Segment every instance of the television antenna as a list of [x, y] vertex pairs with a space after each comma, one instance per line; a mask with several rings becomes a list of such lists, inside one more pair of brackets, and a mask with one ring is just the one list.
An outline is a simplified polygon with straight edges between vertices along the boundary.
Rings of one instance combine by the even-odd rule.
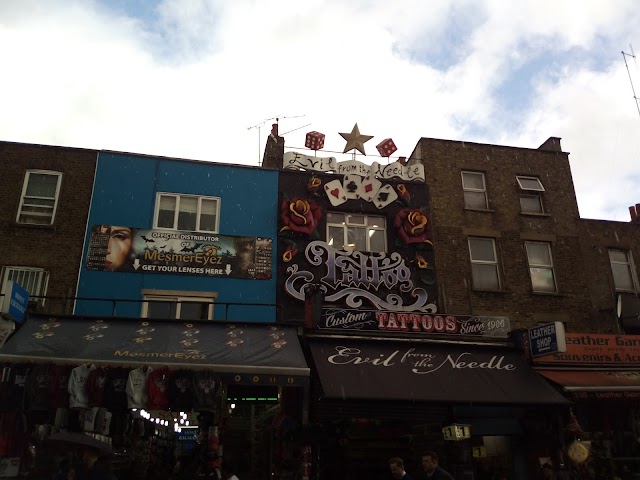
[[626, 56], [633, 58], [636, 64], [636, 68], [638, 67], [637, 62], [636, 56], [634, 52], [631, 44], [629, 44], [630, 49], [631, 53], [627, 53], [623, 51], [621, 51], [623, 58], [628, 74], [631, 85], [633, 96], [639, 115], [640, 117], [640, 108], [639, 99], [636, 95], [635, 90], [627, 61]]
[[[275, 120], [278, 125], [280, 119], [298, 118], [305, 117], [305, 115], [287, 116], [281, 116], [280, 115], [266, 119], [255, 125], [248, 127], [247, 130], [257, 129], [258, 133], [258, 165], [260, 165], [262, 156], [261, 147], [261, 128], [268, 122]], [[311, 125], [308, 124], [304, 126]], [[298, 128], [303, 128], [302, 126]]]

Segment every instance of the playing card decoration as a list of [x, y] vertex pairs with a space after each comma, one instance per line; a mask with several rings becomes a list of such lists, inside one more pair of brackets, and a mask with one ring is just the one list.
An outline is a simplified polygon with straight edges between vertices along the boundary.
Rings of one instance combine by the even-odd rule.
[[339, 133], [347, 142], [343, 152], [344, 153], [348, 152], [354, 149], [357, 150], [364, 155], [366, 155], [364, 147], [364, 143], [370, 140], [373, 136], [366, 135], [362, 135], [359, 130], [357, 122], [350, 133]]
[[319, 221], [322, 216], [322, 212], [320, 208], [313, 200], [309, 200], [297, 198], [282, 201], [280, 215], [284, 225], [279, 232], [285, 232], [289, 231], [306, 235], [310, 235], [315, 232]]
[[405, 208], [397, 212], [394, 219], [394, 225], [400, 237], [406, 246], [412, 244], [427, 243], [431, 244], [430, 238], [430, 225], [427, 216], [421, 211], [417, 209]]
[[396, 192], [390, 184], [388, 184], [381, 187], [377, 192], [374, 198], [373, 202], [378, 209], [382, 209], [396, 200], [398, 196]]
[[332, 205], [333, 206], [337, 206], [342, 204], [347, 201], [346, 193], [341, 181], [337, 179], [332, 181], [325, 184], [324, 188], [328, 198]]
[[376, 147], [379, 153], [383, 157], [390, 157], [398, 149], [391, 138], [387, 138], [380, 142]]
[[315, 131], [311, 131], [306, 134], [305, 147], [315, 151], [322, 149], [324, 146], [325, 135], [319, 132]]

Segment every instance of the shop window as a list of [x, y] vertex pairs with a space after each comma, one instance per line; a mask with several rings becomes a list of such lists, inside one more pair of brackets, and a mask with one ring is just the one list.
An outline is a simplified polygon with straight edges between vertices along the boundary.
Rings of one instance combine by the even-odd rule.
[[545, 190], [541, 182], [538, 177], [518, 176], [516, 178], [521, 192], [520, 195], [520, 203], [521, 213], [528, 214], [545, 214], [542, 195]]
[[28, 170], [25, 175], [23, 187], [19, 206], [16, 221], [23, 224], [46, 225], [52, 225], [54, 221], [56, 212], [62, 176], [61, 172], [38, 170]]
[[327, 243], [337, 249], [350, 248], [358, 251], [373, 252], [386, 252], [387, 248], [386, 229], [386, 217], [369, 215], [334, 212], [327, 212], [327, 216], [326, 239]]
[[493, 238], [469, 237], [468, 241], [469, 245], [470, 257], [472, 269], [472, 276], [473, 288], [480, 290], [500, 290], [501, 287], [495, 241]]
[[543, 293], [553, 293], [557, 292], [557, 287], [555, 278], [553, 262], [551, 252], [551, 244], [544, 242], [525, 242], [525, 246], [526, 250], [533, 291]]
[[5, 294], [6, 285], [8, 281], [12, 281], [18, 284], [23, 288], [28, 291], [31, 298], [30, 302], [38, 303], [44, 305], [46, 299], [42, 298], [46, 295], [49, 275], [44, 269], [28, 267], [8, 266], [3, 269], [2, 278], [2, 288], [0, 293]]
[[153, 291], [143, 291], [143, 302], [141, 315], [143, 318], [164, 319], [189, 320], [213, 320], [214, 303], [216, 294], [204, 292], [193, 292], [159, 291], [155, 290]]
[[154, 224], [154, 228], [218, 233], [219, 223], [220, 197], [211, 197], [187, 195], [183, 195], [168, 193], [158, 193], [156, 199], [156, 206]]
[[637, 290], [633, 264], [630, 252], [624, 250], [614, 249], [609, 249], [609, 255], [614, 281], [615, 289], [625, 291], [635, 291]]
[[467, 171], [461, 171], [464, 196], [464, 205], [466, 209], [487, 210], [488, 208], [488, 203], [485, 180], [484, 173]]

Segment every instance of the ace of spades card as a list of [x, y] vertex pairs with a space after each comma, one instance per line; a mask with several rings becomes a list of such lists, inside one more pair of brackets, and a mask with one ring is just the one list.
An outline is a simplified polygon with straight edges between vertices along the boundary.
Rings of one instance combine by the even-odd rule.
[[329, 182], [324, 185], [325, 191], [333, 207], [343, 204], [347, 201], [347, 197], [343, 186], [340, 180], [336, 179]]
[[381, 185], [380, 181], [374, 177], [370, 175], [363, 179], [361, 185], [362, 197], [369, 202], [373, 201]]
[[360, 175], [349, 174], [344, 176], [343, 185], [347, 199], [359, 199], [362, 195], [361, 187], [363, 179]]
[[399, 197], [391, 185], [387, 184], [379, 189], [376, 194], [373, 202], [378, 209], [381, 209], [388, 205], [394, 201]]

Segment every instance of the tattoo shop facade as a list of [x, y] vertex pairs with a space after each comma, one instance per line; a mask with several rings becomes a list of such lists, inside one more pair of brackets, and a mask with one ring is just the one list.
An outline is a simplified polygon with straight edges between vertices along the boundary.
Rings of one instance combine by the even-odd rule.
[[458, 478], [473, 478], [490, 463], [516, 478], [524, 478], [536, 468], [527, 464], [526, 450], [544, 437], [528, 430], [528, 425], [551, 425], [546, 416], [555, 408], [567, 404], [567, 400], [536, 373], [509, 340], [510, 323], [507, 317], [485, 317], [450, 314], [439, 307], [435, 263], [436, 246], [432, 241], [428, 193], [422, 165], [407, 166], [400, 162], [367, 165], [354, 159], [346, 162], [285, 152], [279, 178], [280, 202], [278, 244], [277, 299], [288, 320], [305, 323], [304, 348], [311, 371], [310, 425], [304, 434], [312, 449], [312, 478], [374, 478], [388, 475], [387, 458], [402, 456], [411, 475], [420, 474], [421, 453], [429, 448], [438, 451], [443, 466]]

